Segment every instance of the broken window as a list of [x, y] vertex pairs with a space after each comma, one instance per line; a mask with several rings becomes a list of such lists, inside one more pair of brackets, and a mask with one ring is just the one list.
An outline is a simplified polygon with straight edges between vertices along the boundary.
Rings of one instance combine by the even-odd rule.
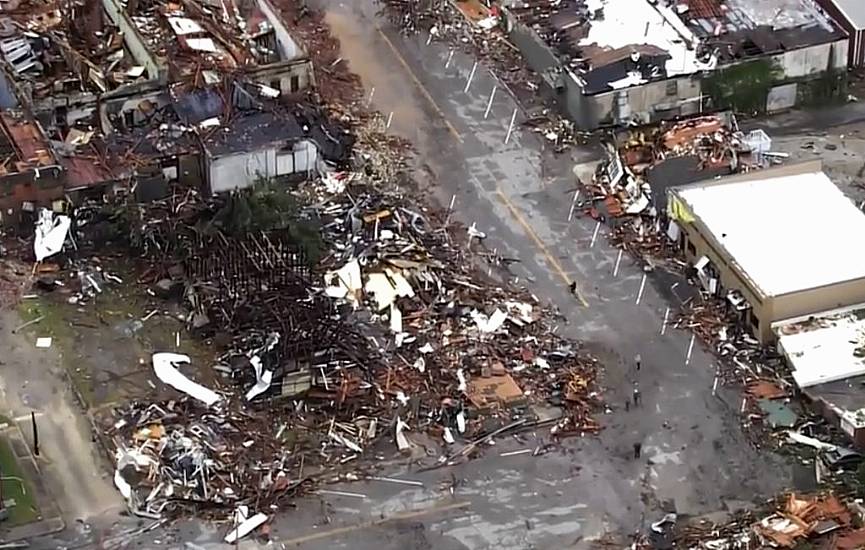
[[692, 256], [696, 256], [697, 253], [695, 245], [688, 239], [686, 237], [686, 246], [688, 253]]
[[760, 329], [760, 324], [759, 320], [755, 314], [753, 310], [751, 310], [749, 317], [750, 323], [755, 330], [755, 331], [759, 331]]
[[666, 96], [678, 96], [678, 81], [674, 79], [666, 80]]

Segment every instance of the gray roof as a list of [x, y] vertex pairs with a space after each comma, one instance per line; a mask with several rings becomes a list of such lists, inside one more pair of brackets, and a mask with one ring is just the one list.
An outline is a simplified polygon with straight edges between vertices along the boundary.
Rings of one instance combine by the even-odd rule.
[[853, 25], [856, 29], [865, 29], [865, 1], [861, 0], [833, 0], [835, 4], [841, 11], [844, 15]]

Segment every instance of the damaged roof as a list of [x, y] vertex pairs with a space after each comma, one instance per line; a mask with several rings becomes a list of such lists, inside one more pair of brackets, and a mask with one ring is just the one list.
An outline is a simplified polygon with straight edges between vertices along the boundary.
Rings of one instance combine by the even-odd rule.
[[27, 81], [37, 99], [84, 92], [103, 93], [150, 76], [127, 47], [128, 34], [115, 24], [105, 10], [105, 6], [114, 0], [82, 0], [62, 3], [56, 2], [35, 3], [31, 0], [5, 3], [0, 20], [0, 53], [16, 80]]
[[563, 0], [557, 3], [523, 0], [510, 9], [518, 19], [535, 30], [580, 82], [587, 95], [643, 84], [650, 81], [715, 69], [718, 65], [752, 57], [772, 54], [842, 38], [844, 33], [810, 0], [684, 0], [676, 4], [643, 0]]
[[[792, 375], [798, 386], [803, 389], [844, 380], [865, 375], [865, 303], [850, 307], [810, 316], [783, 321], [773, 324], [773, 331], [778, 336], [779, 348], [786, 356], [793, 370]], [[860, 406], [865, 405], [865, 391], [859, 390]], [[836, 391], [843, 386], [837, 384], [833, 387]]]
[[56, 160], [47, 139], [38, 123], [28, 118], [22, 112], [12, 111], [1, 111], [0, 116], [3, 131], [0, 137], [0, 175], [22, 172], [27, 170], [43, 168], [57, 164]]
[[149, 0], [139, 0], [126, 2], [126, 12], [151, 51], [167, 62], [171, 73], [178, 77], [198, 74], [202, 69], [229, 72], [244, 67], [252, 67], [295, 59], [303, 55], [301, 48], [292, 40], [273, 7], [265, 0], [236, 3], [225, 0], [216, 0], [205, 7], [191, 0], [172, 3]]

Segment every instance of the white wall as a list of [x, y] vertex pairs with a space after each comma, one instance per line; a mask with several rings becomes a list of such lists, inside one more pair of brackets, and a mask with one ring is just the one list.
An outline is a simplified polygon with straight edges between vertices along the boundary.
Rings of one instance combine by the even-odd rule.
[[258, 4], [260, 8], [270, 24], [274, 27], [281, 58], [284, 61], [292, 60], [304, 56], [305, 54], [301, 47], [293, 40], [284, 24], [274, 8], [267, 0], [258, 0]]
[[210, 159], [209, 172], [210, 189], [213, 194], [251, 186], [259, 176], [269, 178], [269, 177], [284, 176], [311, 171], [316, 174], [321, 166], [317, 147], [312, 141], [304, 140], [296, 143], [292, 149], [280, 149], [275, 147], [249, 152], [240, 152]]
[[796, 78], [815, 74], [825, 71], [829, 65], [830, 57], [834, 47], [834, 58], [831, 65], [836, 68], [844, 68], [847, 64], [848, 45], [846, 38], [833, 43], [821, 44], [790, 51], [774, 56], [784, 73], [785, 78]]

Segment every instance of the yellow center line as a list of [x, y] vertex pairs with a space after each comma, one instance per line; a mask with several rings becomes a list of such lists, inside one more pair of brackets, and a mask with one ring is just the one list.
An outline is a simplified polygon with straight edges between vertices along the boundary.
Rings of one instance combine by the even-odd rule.
[[463, 139], [461, 135], [453, 125], [447, 118], [444, 113], [411, 68], [406, 60], [392, 42], [385, 34], [380, 27], [376, 26], [376, 30], [391, 50], [397, 59], [406, 71], [418, 89], [443, 121], [450, 133], [459, 143], [463, 143]]
[[[497, 186], [496, 192], [503, 204], [507, 207], [511, 214], [523, 228], [544, 256], [549, 265], [554, 269], [565, 284], [569, 285], [575, 282], [568, 275], [557, 258], [550, 253], [546, 246], [524, 217], [503, 191]], [[575, 293], [581, 304], [586, 308], [591, 307], [577, 284]]]
[[416, 518], [421, 516], [453, 510], [467, 508], [471, 506], [471, 502], [465, 501], [439, 506], [433, 506], [428, 508], [403, 512], [398, 513], [388, 517], [375, 520], [315, 533], [279, 542], [286, 546], [302, 544], [311, 541], [340, 535], [388, 523], [389, 522]]
[[[419, 79], [403, 56], [378, 25], [375, 29], [391, 50], [417, 88], [444, 122], [450, 133], [459, 143], [463, 143], [463, 138], [447, 118], [432, 96]], [[562, 267], [560, 262], [553, 256], [516, 207], [498, 187], [497, 193], [512, 215], [524, 229], [540, 250], [549, 264], [558, 274], [565, 283], [569, 285], [573, 282]], [[575, 293], [581, 304], [585, 307], [591, 307], [578, 287]]]

